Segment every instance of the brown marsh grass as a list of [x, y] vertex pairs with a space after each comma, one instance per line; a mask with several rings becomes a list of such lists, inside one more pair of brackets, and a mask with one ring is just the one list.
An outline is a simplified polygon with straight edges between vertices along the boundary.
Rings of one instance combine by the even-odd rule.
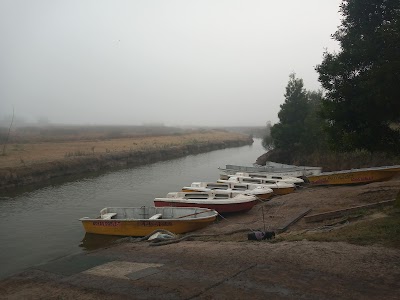
[[12, 168], [26, 166], [31, 166], [37, 163], [50, 162], [65, 159], [70, 159], [77, 156], [104, 155], [111, 153], [135, 151], [142, 151], [160, 149], [176, 146], [211, 142], [233, 140], [241, 140], [248, 139], [248, 136], [242, 134], [224, 131], [217, 131], [211, 130], [207, 131], [203, 131], [159, 136], [133, 136], [128, 138], [98, 139], [71, 140], [70, 138], [64, 141], [46, 142], [11, 143], [7, 144], [5, 155], [0, 155], [0, 168]]

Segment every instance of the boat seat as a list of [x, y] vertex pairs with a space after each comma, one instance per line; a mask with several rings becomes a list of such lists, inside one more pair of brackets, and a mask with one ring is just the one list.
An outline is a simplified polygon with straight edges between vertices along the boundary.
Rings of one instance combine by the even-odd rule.
[[162, 215], [161, 213], [157, 214], [156, 214], [152, 216], [149, 218], [150, 220], [159, 219], [163, 216]]
[[102, 217], [100, 218], [105, 219], [110, 219], [118, 214], [116, 213], [106, 213], [100, 216]]

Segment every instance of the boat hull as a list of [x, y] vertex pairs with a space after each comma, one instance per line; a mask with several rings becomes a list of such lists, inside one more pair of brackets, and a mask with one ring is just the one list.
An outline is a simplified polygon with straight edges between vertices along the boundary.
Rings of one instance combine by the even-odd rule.
[[272, 191], [273, 189], [274, 195], [284, 195], [289, 194], [295, 192], [296, 188], [295, 187], [279, 188], [271, 187]]
[[274, 194], [274, 192], [271, 193], [257, 194], [254, 195], [260, 200], [269, 200]]
[[110, 220], [94, 219], [81, 220], [84, 228], [87, 233], [123, 236], [145, 236], [157, 230], [164, 229], [176, 234], [181, 234], [197, 230], [205, 227], [215, 221], [216, 215], [211, 217], [202, 219], [184, 220], [172, 220], [174, 219], [166, 220], [124, 220], [112, 219]]
[[172, 202], [164, 201], [154, 200], [155, 207], [164, 207], [168, 206], [179, 207], [193, 207], [193, 206], [202, 208], [206, 208], [215, 210], [219, 213], [226, 213], [245, 212], [251, 210], [258, 202], [257, 200], [253, 201], [246, 202], [240, 203], [220, 204], [202, 203], [179, 202], [177, 201]]
[[390, 180], [393, 177], [399, 173], [399, 171], [395, 169], [389, 170], [391, 169], [369, 169], [367, 170], [351, 170], [347, 172], [336, 172], [322, 173], [319, 175], [306, 177], [311, 185], [339, 185], [360, 184], [364, 184], [374, 182]]
[[[260, 200], [267, 200], [271, 198], [275, 193], [271, 192], [267, 193], [247, 193], [255, 196]], [[197, 189], [184, 188], [180, 191], [185, 192], [199, 192], [199, 190]]]

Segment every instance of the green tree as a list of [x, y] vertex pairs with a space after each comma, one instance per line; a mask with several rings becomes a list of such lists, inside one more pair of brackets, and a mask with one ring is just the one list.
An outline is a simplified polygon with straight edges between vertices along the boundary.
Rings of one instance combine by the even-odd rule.
[[343, 0], [340, 11], [343, 17], [341, 25], [332, 37], [340, 43], [341, 50], [337, 53], [331, 53], [325, 52], [322, 63], [316, 67], [319, 76], [319, 80], [327, 92], [323, 101], [322, 115], [327, 121], [327, 132], [329, 136], [331, 145], [336, 149], [345, 151], [359, 149], [365, 149], [371, 151], [400, 151], [400, 132], [395, 124], [400, 123], [400, 105], [398, 87], [400, 80], [400, 0]]
[[295, 73], [289, 74], [289, 81], [286, 88], [285, 101], [280, 107], [281, 109], [278, 115], [280, 121], [271, 128], [271, 137], [276, 148], [283, 149], [290, 151], [294, 151], [300, 148], [301, 140], [305, 130], [304, 123], [306, 117], [308, 113], [308, 106], [307, 93], [304, 87], [303, 80], [295, 77]]
[[323, 92], [320, 90], [316, 91], [307, 91], [308, 111], [304, 121], [304, 127], [303, 134], [301, 138], [301, 143], [302, 149], [309, 153], [318, 150], [323, 150], [327, 148], [327, 144], [326, 133], [324, 132], [325, 124], [324, 120], [321, 117], [321, 109], [323, 98]]
[[272, 126], [271, 121], [268, 121], [266, 125], [266, 127], [264, 131], [264, 135], [262, 141], [262, 146], [268, 151], [272, 150], [274, 147], [273, 138], [272, 140], [271, 134], [271, 130]]

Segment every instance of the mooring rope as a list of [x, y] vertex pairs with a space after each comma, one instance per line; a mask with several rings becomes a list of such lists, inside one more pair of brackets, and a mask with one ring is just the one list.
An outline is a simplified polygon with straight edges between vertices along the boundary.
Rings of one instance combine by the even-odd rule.
[[187, 239], [198, 237], [210, 237], [224, 235], [229, 235], [241, 232], [248, 231], [248, 229], [239, 229], [237, 230], [236, 230], [224, 233], [206, 234], [192, 234], [186, 235], [180, 238], [175, 238], [167, 239], [163, 241], [158, 241], [152, 242], [148, 245], [151, 246], [159, 246], [171, 244], [180, 242]]

